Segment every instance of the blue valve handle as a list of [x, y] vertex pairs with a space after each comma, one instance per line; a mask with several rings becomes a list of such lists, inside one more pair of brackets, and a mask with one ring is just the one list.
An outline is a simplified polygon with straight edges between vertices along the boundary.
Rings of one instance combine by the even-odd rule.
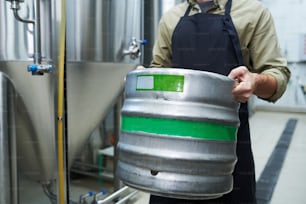
[[33, 73], [42, 72], [46, 73], [54, 71], [53, 70], [53, 66], [48, 64], [44, 65], [45, 64], [33, 64], [28, 66], [28, 71]]
[[28, 71], [31, 72], [37, 72], [38, 68], [39, 67], [35, 64], [30, 65], [28, 67]]
[[102, 195], [103, 195], [107, 194], [107, 190], [106, 189], [102, 189], [101, 191]]
[[82, 199], [93, 196], [94, 194], [94, 193], [90, 191], [90, 192], [87, 193], [81, 196], [81, 200]]
[[141, 45], [146, 45], [147, 43], [147, 41], [148, 40], [144, 39], [139, 41]]

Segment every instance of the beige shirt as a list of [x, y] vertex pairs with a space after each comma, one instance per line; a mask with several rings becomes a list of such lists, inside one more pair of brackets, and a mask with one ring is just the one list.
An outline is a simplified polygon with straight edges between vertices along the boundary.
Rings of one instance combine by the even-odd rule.
[[[291, 73], [287, 67], [286, 59], [284, 58], [278, 42], [274, 24], [271, 14], [258, 0], [232, 0], [231, 16], [239, 37], [242, 52], [245, 64], [251, 72], [271, 74], [277, 79], [278, 86], [275, 94], [266, 100], [274, 102], [281, 97], [285, 90]], [[171, 40], [173, 32], [179, 20], [184, 14], [189, 4], [187, 1], [177, 5], [164, 14], [161, 19], [159, 24], [159, 28], [156, 41], [154, 46], [151, 67], [172, 67], [171, 60], [172, 53], [171, 46]], [[218, 7], [209, 11], [209, 13], [220, 14], [224, 14], [227, 0], [214, 0]], [[193, 7], [189, 15], [192, 15], [200, 12], [198, 5], [191, 0], [190, 1]]]

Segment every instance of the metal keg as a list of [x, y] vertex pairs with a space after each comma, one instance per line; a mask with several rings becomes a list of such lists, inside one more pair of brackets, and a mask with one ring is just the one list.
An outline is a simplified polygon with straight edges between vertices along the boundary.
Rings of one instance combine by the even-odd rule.
[[231, 90], [234, 84], [234, 80], [219, 74], [194, 70], [167, 68], [151, 68], [142, 70], [135, 70], [127, 74], [125, 90], [125, 99], [121, 113], [121, 132], [118, 144], [118, 158], [117, 173], [119, 177], [126, 185], [157, 195], [168, 197], [188, 199], [210, 199], [218, 197], [231, 191], [233, 187], [233, 179], [232, 174], [237, 159], [236, 154], [236, 135], [239, 124], [238, 110], [240, 105], [232, 97]]

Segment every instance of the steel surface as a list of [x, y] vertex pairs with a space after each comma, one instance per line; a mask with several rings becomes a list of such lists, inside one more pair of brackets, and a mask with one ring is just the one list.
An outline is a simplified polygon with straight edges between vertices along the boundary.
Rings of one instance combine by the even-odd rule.
[[[142, 5], [141, 0], [114, 1], [104, 0], [93, 0], [89, 1], [77, 0], [67, 0], [66, 60], [68, 125], [69, 155], [67, 167], [69, 168], [83, 148], [84, 144], [91, 133], [98, 125], [109, 110], [122, 90], [126, 73], [135, 68], [141, 59], [132, 60], [129, 56], [122, 56], [123, 50], [128, 48], [130, 40], [134, 37], [138, 40], [142, 39], [141, 32], [141, 23]], [[57, 93], [59, 37], [61, 10], [61, 0], [41, 1], [41, 35], [43, 63], [52, 64], [55, 68], [54, 72], [40, 76], [32, 76], [27, 70], [27, 66], [33, 63], [33, 26], [19, 22], [15, 19], [8, 1], [0, 1], [0, 70], [9, 76], [15, 86], [18, 97], [16, 104], [16, 129], [19, 160], [20, 168], [23, 174], [37, 181], [44, 182], [51, 181], [56, 178], [56, 131]], [[29, 19], [35, 19], [33, 8], [35, 0], [29, 0], [20, 4], [20, 16]]]
[[133, 71], [128, 74], [125, 91], [125, 101], [121, 112], [122, 116], [121, 134], [118, 146], [119, 158], [117, 173], [124, 183], [131, 186], [151, 193], [168, 197], [196, 199], [209, 199], [221, 196], [232, 190], [233, 181], [232, 174], [236, 161], [236, 135], [239, 124], [238, 112], [239, 104], [232, 98], [231, 91], [234, 81], [226, 76], [205, 72], [183, 69], [152, 68], [150, 69]]

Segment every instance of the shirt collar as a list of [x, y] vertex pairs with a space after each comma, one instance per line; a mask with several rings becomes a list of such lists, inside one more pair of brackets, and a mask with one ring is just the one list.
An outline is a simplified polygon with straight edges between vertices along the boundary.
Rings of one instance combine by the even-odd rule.
[[[226, 5], [227, 0], [213, 0], [215, 4], [216, 4], [218, 8], [223, 9], [225, 8], [225, 3]], [[199, 6], [197, 5], [196, 0], [188, 0], [189, 4], [195, 9], [200, 10]]]
[[[188, 0], [188, 1], [191, 5], [195, 5], [196, 4], [196, 0]], [[216, 0], [212, 0], [214, 1], [217, 6], [219, 1], [217, 0]]]

